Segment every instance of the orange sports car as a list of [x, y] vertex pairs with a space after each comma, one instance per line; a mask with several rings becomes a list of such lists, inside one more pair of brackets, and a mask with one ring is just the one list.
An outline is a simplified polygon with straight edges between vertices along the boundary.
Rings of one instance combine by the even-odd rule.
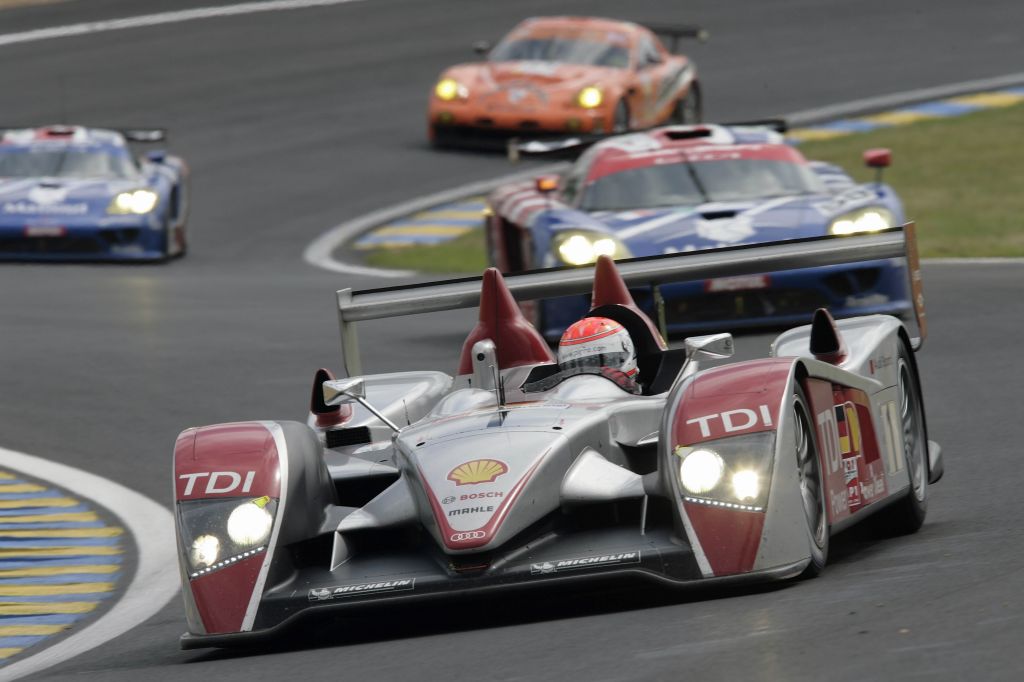
[[[673, 53], [680, 38], [705, 38], [707, 33], [698, 27], [680, 26], [647, 27], [624, 21], [577, 17], [541, 17], [524, 20], [493, 48], [482, 42], [475, 47], [487, 60], [453, 66], [442, 74], [431, 93], [428, 117], [430, 141], [438, 146], [503, 139], [516, 135], [579, 134], [608, 134], [646, 128], [667, 122], [692, 123], [701, 121], [701, 92], [694, 63], [685, 56]], [[673, 50], [666, 49], [658, 35], [670, 37]]]

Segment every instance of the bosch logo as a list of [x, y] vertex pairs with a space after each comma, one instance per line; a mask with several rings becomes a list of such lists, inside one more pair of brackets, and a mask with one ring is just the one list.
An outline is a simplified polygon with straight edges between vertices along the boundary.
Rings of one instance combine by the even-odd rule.
[[441, 503], [446, 505], [452, 503], [456, 501], [456, 497], [452, 496], [447, 496], [441, 500]]
[[455, 542], [459, 542], [468, 540], [481, 539], [487, 536], [483, 530], [472, 531], [455, 533], [450, 536], [450, 541]]

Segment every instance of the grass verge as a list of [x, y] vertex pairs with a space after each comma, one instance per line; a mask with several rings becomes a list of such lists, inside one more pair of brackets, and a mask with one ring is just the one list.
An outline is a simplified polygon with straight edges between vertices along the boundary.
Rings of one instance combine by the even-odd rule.
[[[802, 143], [801, 150], [808, 158], [826, 161], [842, 166], [860, 183], [872, 180], [875, 172], [863, 166], [861, 155], [864, 149], [887, 146], [893, 150], [894, 165], [885, 172], [884, 181], [896, 189], [904, 203], [907, 217], [917, 222], [922, 257], [1024, 257], [1024, 105], [1020, 104], [951, 118], [930, 120], [827, 140]], [[381, 249], [368, 254], [365, 261], [377, 267], [409, 269], [425, 272], [479, 273], [487, 266], [483, 230], [475, 230], [448, 242], [434, 246]]]

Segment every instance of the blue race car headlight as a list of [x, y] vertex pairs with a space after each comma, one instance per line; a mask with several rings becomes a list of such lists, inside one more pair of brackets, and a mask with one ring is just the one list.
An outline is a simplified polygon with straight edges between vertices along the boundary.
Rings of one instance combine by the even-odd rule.
[[610, 234], [577, 230], [572, 230], [558, 234], [553, 241], [555, 252], [561, 261], [570, 265], [582, 265], [595, 262], [600, 255], [609, 255], [615, 260], [631, 257], [628, 249], [616, 238]]
[[676, 446], [675, 455], [679, 458], [678, 473], [684, 500], [718, 507], [749, 511], [764, 511], [770, 486], [772, 457], [775, 437], [774, 432], [763, 432], [706, 442], [692, 446]]
[[264, 496], [257, 498], [235, 498], [224, 500], [198, 500], [178, 503], [178, 512], [181, 549], [187, 561], [189, 576], [193, 578], [209, 573], [265, 550], [270, 536], [277, 510], [277, 500]]
[[121, 192], [114, 197], [107, 209], [108, 214], [123, 215], [142, 215], [151, 212], [155, 207], [159, 198], [158, 194], [150, 190], [141, 189], [133, 191]]
[[877, 232], [893, 226], [894, 216], [889, 210], [882, 207], [866, 207], [837, 217], [833, 220], [829, 228], [829, 234], [841, 236], [856, 234]]

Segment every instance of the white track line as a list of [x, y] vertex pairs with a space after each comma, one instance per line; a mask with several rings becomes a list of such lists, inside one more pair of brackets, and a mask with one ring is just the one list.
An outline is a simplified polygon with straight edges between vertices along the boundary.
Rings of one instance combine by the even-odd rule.
[[147, 27], [205, 19], [275, 11], [283, 11], [355, 3], [365, 0], [271, 0], [263, 2], [250, 2], [233, 5], [205, 7], [130, 17], [96, 21], [4, 34], [0, 34], [0, 47], [8, 45], [111, 31]]
[[162, 609], [169, 600], [179, 593], [179, 580], [173, 517], [165, 507], [124, 486], [86, 471], [38, 457], [0, 447], [0, 465], [49, 482], [77, 497], [88, 499], [98, 507], [112, 512], [131, 534], [137, 550], [138, 561], [135, 573], [126, 591], [99, 619], [35, 654], [0, 669], [0, 682], [11, 680], [49, 668], [96, 647], [143, 623]]
[[355, 275], [374, 276], [388, 278], [407, 277], [415, 275], [416, 271], [384, 269], [349, 264], [334, 260], [332, 253], [344, 243], [375, 227], [385, 224], [401, 217], [422, 211], [437, 205], [451, 202], [478, 194], [487, 193], [504, 184], [559, 171], [565, 168], [565, 163], [541, 166], [492, 179], [471, 183], [447, 190], [420, 197], [383, 209], [369, 213], [341, 224], [329, 230], [311, 243], [304, 252], [303, 257], [310, 264], [330, 271]]

